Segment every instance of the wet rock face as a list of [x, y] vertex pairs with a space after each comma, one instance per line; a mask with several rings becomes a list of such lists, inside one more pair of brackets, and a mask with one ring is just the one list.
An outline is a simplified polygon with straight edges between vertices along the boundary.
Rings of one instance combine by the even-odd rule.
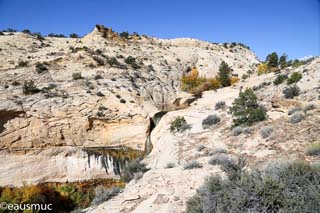
[[[59, 182], [74, 181], [98, 178], [107, 178], [105, 171], [98, 162], [92, 160], [90, 169], [87, 161], [87, 157], [86, 153], [76, 148], [48, 148], [50, 149], [35, 150], [10, 152], [6, 151], [1, 151], [0, 160], [7, 163], [0, 168], [0, 185], [3, 186], [7, 185], [22, 186], [24, 181], [28, 184], [35, 184], [45, 182]], [[116, 174], [109, 174], [109, 177], [116, 178]]]
[[113, 148], [90, 148], [84, 149], [73, 147], [56, 147], [58, 148], [36, 149], [29, 149], [10, 151], [0, 151], [0, 161], [7, 163], [0, 168], [0, 186], [8, 185], [21, 186], [25, 182], [28, 184], [35, 184], [45, 182], [67, 182], [80, 181], [92, 179], [109, 178], [120, 179], [120, 173], [126, 164], [144, 154], [144, 152], [137, 151], [126, 147], [117, 148], [111, 149]]
[[127, 165], [132, 161], [140, 157], [144, 156], [145, 152], [139, 151], [125, 147], [117, 147], [113, 148], [88, 148], [84, 149], [84, 152], [86, 152], [88, 156], [88, 164], [90, 169], [92, 160], [94, 160], [100, 163], [101, 167], [104, 168], [107, 175], [111, 173], [120, 176], [122, 171], [125, 167]]

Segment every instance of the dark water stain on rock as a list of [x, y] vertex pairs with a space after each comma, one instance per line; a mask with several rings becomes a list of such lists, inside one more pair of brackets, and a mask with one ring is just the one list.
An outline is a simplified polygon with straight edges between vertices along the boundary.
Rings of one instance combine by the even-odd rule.
[[112, 168], [115, 175], [119, 175], [121, 174], [121, 170], [130, 162], [140, 157], [144, 156], [145, 152], [140, 151], [132, 149], [133, 148], [123, 147], [111, 147], [113, 148], [105, 147], [96, 147], [92, 148], [86, 148], [83, 150], [87, 153], [88, 157], [88, 163], [90, 168], [90, 162], [91, 156], [94, 156], [94, 159], [99, 162], [99, 163], [105, 170], [107, 174], [109, 173], [111, 168]]

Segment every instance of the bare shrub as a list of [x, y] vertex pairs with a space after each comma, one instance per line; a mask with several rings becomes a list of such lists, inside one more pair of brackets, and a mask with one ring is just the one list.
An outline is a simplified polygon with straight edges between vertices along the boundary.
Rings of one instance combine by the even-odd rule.
[[215, 106], [215, 110], [217, 110], [225, 108], [226, 104], [225, 105], [225, 101], [220, 101], [216, 103]]
[[120, 193], [121, 189], [118, 187], [113, 187], [109, 189], [106, 188], [102, 185], [98, 185], [94, 190], [95, 194], [95, 198], [92, 200], [91, 204], [94, 205], [98, 205], [106, 201]]
[[288, 111], [288, 115], [291, 115], [297, 112], [302, 111], [302, 108], [298, 107], [295, 107], [293, 108]]
[[303, 111], [306, 112], [311, 110], [316, 109], [316, 105], [312, 103], [309, 103], [311, 104], [307, 104], [304, 108]]
[[284, 93], [285, 98], [290, 99], [291, 99], [296, 96], [299, 96], [300, 92], [300, 88], [296, 85], [288, 87], [283, 90], [283, 95]]
[[196, 161], [192, 161], [188, 163], [184, 166], [184, 170], [189, 170], [197, 168], [202, 168], [203, 167], [202, 164]]
[[243, 132], [243, 128], [239, 126], [235, 126], [237, 127], [233, 128], [232, 133], [233, 136], [237, 136], [241, 134]]
[[262, 126], [260, 129], [260, 134], [264, 139], [269, 137], [273, 131], [273, 127], [271, 126]]
[[202, 121], [202, 125], [204, 129], [206, 129], [220, 122], [221, 120], [219, 116], [214, 114], [215, 115], [210, 115]]
[[304, 119], [305, 117], [303, 113], [295, 113], [294, 115], [290, 117], [289, 122], [293, 124], [298, 123]]

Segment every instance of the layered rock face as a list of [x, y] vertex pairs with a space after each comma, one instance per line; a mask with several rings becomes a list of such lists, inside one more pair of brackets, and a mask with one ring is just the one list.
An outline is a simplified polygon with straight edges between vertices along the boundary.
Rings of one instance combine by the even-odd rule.
[[[113, 121], [110, 121], [94, 117], [88, 117], [78, 112], [74, 112], [70, 113], [61, 111], [56, 112], [52, 112], [51, 116], [56, 116], [47, 120], [43, 118], [39, 115], [29, 114], [24, 111], [1, 111], [3, 115], [2, 119], [6, 119], [7, 121], [2, 127], [3, 130], [1, 134], [1, 148], [5, 149], [6, 148], [41, 148], [55, 146], [103, 147], [110, 146], [127, 146], [135, 149], [142, 150], [144, 149], [144, 142], [148, 133], [147, 131], [149, 127], [149, 119], [141, 115], [137, 115], [131, 118], [130, 117]], [[129, 129], [133, 131], [128, 131]]]
[[[240, 75], [254, 69], [258, 61], [255, 55], [250, 50], [238, 45], [228, 50], [222, 45], [191, 39], [175, 39], [171, 40], [159, 39], [146, 36], [131, 35], [126, 39], [121, 37], [110, 29], [97, 24], [95, 29], [83, 38], [76, 39], [68, 38], [38, 38], [22, 33], [6, 34], [0, 37], [0, 149], [5, 150], [42, 149], [50, 149], [56, 147], [99, 147], [126, 146], [139, 150], [144, 150], [150, 127], [150, 118], [157, 112], [175, 109], [188, 104], [188, 97], [180, 91], [180, 79], [183, 73], [190, 67], [197, 66], [201, 76], [211, 77], [216, 75], [220, 62], [225, 59], [233, 68], [235, 74]], [[21, 178], [21, 182], [27, 180], [39, 180], [40, 176]], [[23, 84], [31, 79], [37, 89]], [[19, 155], [14, 161], [23, 163], [25, 156]], [[89, 178], [79, 172], [78, 180]], [[24, 88], [32, 90], [31, 94], [23, 94]], [[50, 166], [57, 169], [51, 173], [60, 174], [58, 166]], [[1, 181], [0, 184], [10, 184], [10, 182]], [[9, 167], [13, 170], [19, 163]], [[10, 174], [17, 175], [13, 173], [8, 173], [7, 179], [10, 180]], [[42, 158], [45, 161], [53, 159]], [[11, 184], [18, 184], [15, 180]], [[36, 161], [40, 160], [32, 157]], [[54, 177], [58, 180], [59, 176]]]
[[[59, 182], [76, 181], [80, 178], [86, 180], [86, 179], [105, 178], [106, 176], [106, 172], [103, 167], [100, 166], [100, 162], [92, 156], [90, 158], [90, 165], [88, 162], [88, 158], [87, 153], [79, 149], [70, 147], [68, 148], [50, 148], [42, 150], [34, 151], [10, 153], [3, 151], [1, 153], [0, 158], [2, 162], [7, 162], [0, 168], [1, 172], [0, 179], [1, 185], [9, 185], [20, 186], [24, 183], [28, 184], [32, 184], [46, 182]], [[115, 178], [118, 176], [112, 172], [108, 174], [110, 178]]]
[[47, 182], [72, 182], [80, 180], [101, 179], [105, 178], [114, 179], [118, 179], [119, 175], [126, 164], [140, 156], [144, 153], [130, 149], [125, 149], [119, 148], [115, 149], [101, 148], [89, 148], [67, 147], [49, 147], [51, 148], [39, 149], [21, 149], [13, 151], [4, 150], [0, 152], [0, 159], [2, 162], [6, 162], [0, 169], [0, 181], [2, 185], [7, 185], [20, 186], [24, 184], [33, 184]]

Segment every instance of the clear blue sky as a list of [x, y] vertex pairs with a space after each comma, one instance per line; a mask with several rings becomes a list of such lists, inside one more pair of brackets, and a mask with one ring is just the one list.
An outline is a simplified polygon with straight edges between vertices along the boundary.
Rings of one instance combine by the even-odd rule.
[[52, 33], [61, 33], [68, 35], [73, 32], [83, 35], [91, 31], [95, 24], [99, 23], [112, 28], [116, 31], [126, 31], [155, 36], [163, 38], [191, 37], [214, 42], [241, 42], [250, 46], [262, 60], [270, 52], [275, 51], [280, 54], [287, 53], [291, 59], [311, 55], [320, 55], [320, 0], [222, 0], [218, 1], [208, 0], [82, 0], [0, 0], [0, 29], [13, 28], [20, 30], [27, 28], [34, 32], [40, 32], [44, 34]]

